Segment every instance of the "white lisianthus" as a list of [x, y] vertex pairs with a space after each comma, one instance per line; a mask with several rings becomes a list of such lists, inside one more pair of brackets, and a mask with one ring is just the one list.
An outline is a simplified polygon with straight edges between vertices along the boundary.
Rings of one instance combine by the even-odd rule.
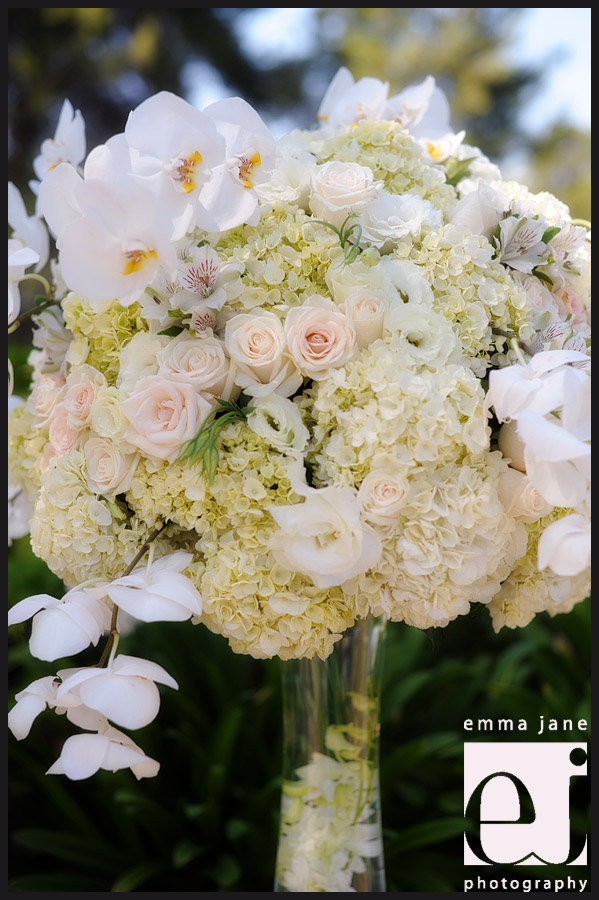
[[90, 491], [110, 497], [126, 492], [129, 488], [139, 459], [139, 454], [125, 453], [108, 438], [91, 436], [87, 439], [83, 447], [86, 463], [87, 481]]
[[312, 213], [319, 218], [337, 227], [341, 226], [350, 212], [359, 213], [375, 201], [382, 187], [382, 182], [376, 182], [371, 169], [352, 162], [329, 161], [312, 169], [311, 178], [312, 190], [309, 203]]
[[389, 305], [386, 295], [383, 291], [374, 289], [355, 290], [347, 296], [344, 306], [346, 314], [351, 321], [355, 331], [357, 346], [361, 349], [370, 345], [373, 341], [382, 338], [386, 318], [388, 313]]
[[235, 371], [227, 354], [224, 342], [217, 338], [209, 335], [198, 337], [191, 337], [187, 332], [183, 332], [168, 343], [157, 353], [158, 375], [176, 382], [187, 383], [198, 391], [204, 391], [226, 400], [236, 399], [239, 394], [239, 388], [234, 385]]
[[199, 393], [189, 384], [172, 381], [159, 375], [147, 377], [138, 382], [134, 391], [122, 405], [122, 409], [130, 424], [123, 438], [142, 451], [142, 455], [174, 461], [182, 445], [196, 435], [202, 423], [214, 408], [215, 402], [213, 395]]
[[59, 600], [46, 594], [35, 595], [18, 602], [8, 611], [8, 625], [25, 621], [33, 616], [31, 637], [29, 643], [30, 651], [36, 658], [49, 661], [75, 654], [92, 644], [95, 646], [104, 632], [110, 627], [110, 612], [106, 604], [85, 590], [72, 589]]
[[254, 432], [265, 439], [268, 443], [276, 449], [284, 451], [303, 451], [307, 445], [310, 435], [309, 431], [303, 423], [299, 408], [291, 401], [274, 393], [268, 397], [252, 399], [248, 405], [251, 410], [247, 418], [247, 423]]
[[416, 195], [407, 193], [399, 195], [391, 194], [382, 190], [376, 199], [360, 214], [359, 221], [363, 231], [360, 243], [373, 245], [384, 253], [389, 252], [398, 241], [406, 235], [419, 233], [424, 225], [438, 230], [443, 224], [443, 214], [429, 202]]
[[360, 503], [355, 491], [351, 488], [330, 486], [322, 489], [313, 489], [301, 484], [293, 484], [295, 490], [304, 494], [305, 502], [286, 506], [272, 506], [268, 509], [280, 528], [270, 541], [270, 548], [277, 562], [292, 572], [300, 572], [311, 578], [318, 588], [326, 588], [341, 584], [375, 566], [381, 556], [382, 546], [379, 537], [362, 522], [360, 515]]
[[566, 577], [573, 576], [582, 572], [591, 565], [591, 523], [587, 517], [579, 514], [572, 514], [559, 519], [551, 523], [543, 532], [539, 540], [538, 549], [538, 564], [540, 571], [549, 568], [557, 575]]
[[129, 767], [138, 780], [144, 777], [155, 777], [158, 773], [160, 766], [158, 762], [146, 756], [140, 748], [125, 734], [114, 728], [105, 726], [101, 733], [73, 735], [66, 740], [58, 760], [48, 769], [46, 774], [63, 774], [72, 780], [81, 780], [92, 776], [100, 769], [112, 772]]
[[505, 198], [482, 180], [477, 185], [476, 189], [464, 195], [452, 212], [450, 222], [467, 227], [475, 234], [482, 234], [490, 240], [509, 205]]
[[300, 372], [316, 380], [326, 377], [331, 368], [340, 366], [353, 357], [356, 340], [354, 325], [342, 314], [331, 300], [315, 295], [306, 299], [302, 306], [290, 309], [285, 320], [285, 330], [289, 351]]
[[279, 150], [282, 154], [282, 158], [274, 170], [269, 181], [256, 185], [256, 192], [259, 198], [264, 201], [290, 203], [296, 203], [299, 207], [307, 209], [311, 186], [312, 171], [317, 164], [314, 155], [304, 150], [287, 146], [279, 141]]
[[356, 82], [347, 68], [341, 67], [332, 80], [322, 100], [317, 116], [322, 125], [328, 128], [335, 128], [356, 124], [366, 119], [377, 120], [381, 118], [387, 101], [389, 85], [375, 78], [362, 78]]
[[110, 583], [90, 590], [98, 597], [107, 596], [117, 606], [136, 619], [147, 622], [158, 621], [183, 621], [202, 613], [202, 598], [190, 579], [182, 573], [192, 560], [192, 554], [181, 551], [176, 551], [148, 565], [143, 565], [134, 570], [130, 575], [119, 578]]
[[452, 357], [457, 360], [459, 356], [459, 348], [457, 339], [449, 323], [440, 313], [426, 307], [410, 303], [395, 302], [391, 306], [386, 327], [390, 335], [391, 347], [408, 349], [412, 357], [427, 365], [437, 368], [445, 363]]
[[266, 310], [256, 314], [242, 314], [235, 316], [225, 324], [225, 345], [230, 356], [238, 369], [234, 380], [248, 395], [255, 397], [263, 397], [275, 393], [285, 396], [293, 394], [302, 383], [302, 378], [288, 352], [285, 332], [278, 317]]
[[383, 526], [391, 524], [396, 520], [399, 512], [405, 504], [408, 497], [409, 487], [405, 479], [390, 467], [383, 464], [375, 464], [360, 486], [358, 493], [358, 499], [360, 503], [363, 517], [369, 521]]
[[553, 506], [546, 501], [530, 482], [527, 476], [514, 468], [509, 468], [507, 472], [501, 473], [499, 479], [499, 496], [508, 515], [524, 522], [533, 522], [551, 512]]
[[64, 677], [56, 692], [56, 701], [59, 706], [63, 695], [78, 695], [84, 706], [99, 713], [116, 724], [133, 729], [141, 728], [153, 721], [159, 711], [160, 697], [155, 681], [177, 689], [177, 683], [159, 664], [143, 659], [119, 654], [104, 668], [92, 667], [78, 670], [69, 676]]

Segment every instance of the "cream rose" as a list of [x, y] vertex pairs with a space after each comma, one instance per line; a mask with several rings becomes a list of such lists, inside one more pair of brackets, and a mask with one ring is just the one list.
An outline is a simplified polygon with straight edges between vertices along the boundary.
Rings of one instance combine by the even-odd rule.
[[539, 493], [526, 476], [512, 467], [500, 475], [499, 494], [501, 501], [508, 515], [526, 523], [534, 522], [543, 516], [548, 514], [554, 508]]
[[110, 497], [124, 492], [129, 489], [133, 475], [139, 459], [139, 454], [123, 453], [111, 440], [100, 437], [90, 437], [85, 443], [83, 449], [86, 461], [87, 481], [90, 491]]
[[27, 407], [35, 414], [37, 426], [41, 428], [48, 427], [57, 404], [63, 400], [65, 392], [65, 380], [60, 376], [52, 374], [42, 374], [27, 401]]
[[212, 395], [205, 395], [198, 392], [189, 384], [170, 381], [160, 376], [147, 376], [139, 382], [134, 393], [123, 404], [123, 412], [131, 424], [124, 436], [126, 441], [140, 449], [143, 455], [174, 461], [182, 445], [196, 435], [203, 421], [214, 407], [215, 401]]
[[499, 449], [505, 458], [509, 461], [509, 465], [514, 469], [525, 474], [526, 468], [524, 458], [524, 453], [525, 447], [524, 443], [518, 434], [516, 420], [512, 420], [502, 425], [498, 433], [498, 445]]
[[63, 403], [59, 403], [55, 408], [51, 419], [49, 423], [49, 442], [54, 449], [57, 455], [63, 455], [75, 447], [78, 443], [81, 432], [72, 428], [69, 423], [69, 413]]
[[363, 481], [358, 492], [358, 499], [360, 503], [363, 517], [369, 521], [382, 525], [388, 525], [396, 520], [399, 512], [406, 502], [408, 494], [408, 484], [399, 474], [382, 468], [370, 472]]
[[118, 388], [129, 394], [134, 390], [138, 382], [146, 377], [157, 374], [158, 368], [157, 355], [171, 340], [168, 336], [137, 332], [120, 353], [120, 361], [119, 372], [116, 383]]
[[382, 338], [385, 320], [389, 305], [385, 295], [383, 291], [366, 289], [355, 291], [348, 296], [345, 302], [345, 310], [355, 329], [357, 346], [361, 349], [370, 345], [373, 341]]
[[67, 378], [64, 400], [64, 406], [68, 413], [68, 421], [69, 427], [76, 431], [81, 430], [89, 424], [92, 405], [100, 388], [106, 385], [106, 378], [100, 371], [91, 366], [84, 365]]
[[350, 212], [360, 212], [375, 200], [382, 186], [382, 182], [375, 182], [372, 170], [353, 162], [344, 162], [330, 161], [314, 168], [311, 177], [312, 192], [309, 203], [311, 211], [319, 218], [340, 228]]
[[289, 351], [300, 372], [315, 380], [324, 378], [331, 368], [341, 366], [352, 357], [356, 343], [356, 334], [353, 324], [343, 315], [332, 301], [318, 296], [312, 296], [300, 307], [290, 309], [286, 317], [285, 329]]
[[120, 441], [129, 426], [129, 422], [123, 412], [122, 405], [127, 396], [124, 392], [113, 386], [108, 386], [100, 388], [92, 405], [90, 417], [90, 427], [100, 437], [110, 438], [114, 441]]
[[267, 441], [270, 445], [280, 450], [290, 450], [303, 451], [309, 439], [309, 431], [303, 423], [299, 408], [289, 399], [274, 394], [265, 398], [254, 398], [247, 406], [252, 409], [247, 418], [247, 423], [252, 430]]
[[189, 384], [199, 391], [204, 391], [226, 400], [236, 399], [240, 392], [234, 381], [235, 371], [233, 369], [223, 341], [213, 336], [191, 337], [183, 333], [172, 340], [157, 353], [158, 375], [170, 380]]
[[225, 346], [237, 369], [235, 381], [249, 396], [262, 397], [273, 393], [288, 396], [296, 391], [302, 383], [302, 378], [288, 353], [285, 333], [279, 319], [272, 313], [264, 311], [255, 315], [249, 314], [236, 315], [225, 324]]
[[306, 498], [303, 503], [285, 506], [271, 506], [269, 510], [279, 527], [270, 542], [270, 548], [276, 561], [292, 572], [300, 572], [311, 578], [317, 587], [326, 588], [341, 584], [375, 566], [382, 552], [382, 545], [378, 536], [362, 523], [360, 516], [360, 505], [354, 490], [348, 487], [329, 487], [317, 490], [305, 486], [303, 492]]

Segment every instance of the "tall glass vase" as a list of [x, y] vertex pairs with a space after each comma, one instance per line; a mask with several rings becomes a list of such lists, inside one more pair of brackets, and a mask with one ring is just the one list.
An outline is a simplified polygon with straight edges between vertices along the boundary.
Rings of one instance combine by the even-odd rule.
[[324, 661], [317, 658], [283, 662], [283, 719], [284, 731], [283, 778], [280, 829], [274, 892], [382, 892], [386, 891], [381, 828], [379, 769], [380, 694], [385, 628], [384, 618], [368, 618], [357, 622], [336, 644], [333, 653]]

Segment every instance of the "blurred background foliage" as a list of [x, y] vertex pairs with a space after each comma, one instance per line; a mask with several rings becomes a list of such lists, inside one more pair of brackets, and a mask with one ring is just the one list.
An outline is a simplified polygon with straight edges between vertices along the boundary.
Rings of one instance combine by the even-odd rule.
[[[432, 73], [451, 99], [454, 129], [466, 128], [468, 138], [500, 163], [513, 155], [527, 163], [521, 177], [532, 189], [554, 191], [578, 217], [589, 218], [590, 136], [568, 122], [554, 122], [545, 133], [533, 134], [516, 127], [518, 112], [539, 86], [543, 68], [516, 62], [506, 54], [525, 8], [466, 9], [312, 8], [309, 34], [272, 34], [266, 52], [254, 25], [263, 8], [185, 9], [13, 8], [9, 10], [9, 175], [32, 206], [26, 187], [41, 140], [52, 135], [64, 96], [85, 114], [89, 149], [123, 128], [128, 111], [157, 90], [171, 90], [200, 105], [236, 93], [253, 103], [276, 132], [312, 125], [321, 96], [339, 64], [346, 64], [357, 78], [367, 74], [389, 80], [393, 92]], [[160, 718], [134, 737], [163, 766], [158, 778], [137, 783], [129, 772], [103, 773], [79, 784], [44, 775], [70, 731], [63, 718], [46, 711], [23, 744], [9, 738], [10, 891], [271, 891], [274, 867], [280, 782], [280, 690], [278, 661], [260, 662], [232, 654], [224, 640], [188, 623], [144, 625], [123, 640], [123, 651], [158, 661], [179, 681], [180, 691], [164, 691]], [[587, 600], [567, 616], [539, 617], [525, 630], [494, 635], [484, 609], [433, 634], [390, 625], [385, 667], [382, 722], [382, 795], [389, 891], [462, 892], [462, 775], [463, 719], [493, 717], [528, 718], [531, 730], [540, 716], [589, 720], [590, 604]], [[32, 556], [27, 537], [15, 542], [9, 553], [9, 603], [38, 592], [60, 593], [63, 587], [42, 562]], [[27, 648], [28, 625], [13, 626], [9, 639], [9, 696], [48, 672], [48, 665], [31, 658]], [[27, 392], [27, 328], [11, 338], [19, 394]], [[571, 816], [575, 833], [587, 831], [588, 806], [583, 788]]]

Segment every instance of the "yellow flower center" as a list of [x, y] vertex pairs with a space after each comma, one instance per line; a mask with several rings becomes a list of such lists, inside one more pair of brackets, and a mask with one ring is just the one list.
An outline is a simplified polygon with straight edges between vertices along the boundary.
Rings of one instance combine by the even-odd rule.
[[138, 249], [130, 251], [123, 252], [126, 259], [125, 265], [122, 271], [123, 276], [140, 271], [148, 261], [157, 259], [157, 252], [151, 249]]
[[261, 158], [258, 151], [249, 150], [245, 153], [237, 157], [238, 169], [238, 176], [240, 180], [245, 188], [251, 188], [255, 185], [252, 179], [252, 169], [261, 164]]
[[171, 162], [171, 177], [180, 187], [183, 192], [189, 193], [195, 190], [199, 185], [199, 173], [198, 168], [204, 159], [199, 151], [194, 151]]
[[442, 158], [444, 154], [443, 149], [439, 143], [427, 142], [426, 145], [428, 151], [430, 155], [433, 160], [438, 160]]

